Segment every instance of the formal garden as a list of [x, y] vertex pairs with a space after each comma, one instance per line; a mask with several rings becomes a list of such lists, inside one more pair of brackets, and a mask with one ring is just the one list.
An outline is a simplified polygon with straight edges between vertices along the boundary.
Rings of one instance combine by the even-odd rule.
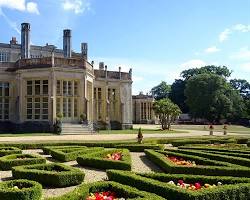
[[204, 136], [193, 138], [145, 139], [140, 145], [135, 141], [123, 141], [95, 142], [87, 141], [77, 142], [73, 141], [20, 143], [1, 143], [0, 148], [0, 199], [9, 200], [99, 200], [105, 199], [112, 200], [142, 199], [155, 200], [159, 199], [194, 200], [246, 200], [250, 199], [250, 139], [246, 137], [240, 137], [226, 136], [222, 137], [214, 136]]

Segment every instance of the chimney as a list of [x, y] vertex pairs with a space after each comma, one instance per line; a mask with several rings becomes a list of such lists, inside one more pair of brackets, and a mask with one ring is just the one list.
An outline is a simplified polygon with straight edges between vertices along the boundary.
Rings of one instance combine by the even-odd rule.
[[17, 43], [16, 37], [12, 37], [11, 41], [10, 39], [10, 44], [12, 45], [16, 45]]
[[67, 29], [63, 30], [63, 47], [64, 57], [67, 58], [71, 58], [71, 30]]
[[28, 23], [22, 23], [21, 26], [21, 57], [22, 59], [29, 58], [30, 58], [30, 24]]
[[86, 60], [88, 60], [88, 44], [86, 43], [81, 43], [81, 49], [82, 57]]
[[104, 62], [99, 62], [99, 70], [104, 70]]

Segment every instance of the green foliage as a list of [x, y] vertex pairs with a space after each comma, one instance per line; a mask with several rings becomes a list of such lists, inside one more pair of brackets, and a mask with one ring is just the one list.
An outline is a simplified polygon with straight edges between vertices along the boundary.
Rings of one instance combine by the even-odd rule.
[[168, 98], [171, 88], [171, 86], [170, 85], [166, 85], [168, 84], [164, 81], [163, 80], [160, 84], [151, 89], [151, 92], [154, 98], [154, 99], [158, 100], [166, 98]]
[[51, 155], [54, 159], [65, 162], [69, 161], [76, 160], [77, 157], [81, 155], [90, 154], [88, 153], [98, 152], [104, 150], [104, 148], [102, 147], [95, 147], [91, 148], [79, 148], [57, 149], [51, 149], [50, 152]]
[[42, 186], [38, 183], [33, 181], [25, 180], [12, 180], [10, 181], [0, 182], [0, 199], [3, 200], [40, 200], [42, 195]]
[[40, 183], [44, 186], [63, 187], [64, 187], [81, 184], [84, 179], [85, 174], [80, 170], [72, 167], [57, 163], [52, 163], [48, 164], [28, 165], [27, 165], [15, 167], [12, 168], [12, 174], [15, 179], [27, 179], [36, 181]]
[[142, 200], [163, 200], [165, 199], [161, 197], [154, 194], [143, 191], [138, 190], [127, 185], [123, 185], [119, 183], [110, 181], [106, 182], [99, 182], [88, 184], [83, 184], [71, 192], [59, 197], [49, 198], [45, 200], [81, 200], [86, 199], [90, 192], [91, 193], [106, 191], [113, 191], [119, 195], [120, 197], [124, 197], [125, 199]]
[[[190, 150], [176, 149], [178, 150], [172, 149], [170, 152], [170, 150], [166, 152], [169, 153], [174, 152], [189, 155], [193, 155], [209, 159], [215, 161], [215, 160], [224, 162], [228, 162], [234, 164], [243, 166], [250, 167], [250, 159], [240, 157], [239, 154], [237, 157], [230, 155], [224, 155], [216, 154], [209, 152], [204, 152], [200, 151]], [[246, 155], [250, 155], [250, 154], [244, 154]]]
[[[239, 166], [224, 162], [218, 161], [212, 161], [209, 159], [201, 157], [189, 155], [187, 155], [171, 152], [173, 153], [166, 152], [160, 151], [162, 152], [151, 150], [145, 150], [146, 155], [149, 159], [160, 167], [165, 171], [168, 173], [185, 174], [216, 175], [225, 176], [246, 177], [250, 177], [250, 169], [248, 168]], [[199, 158], [199, 163], [197, 162], [198, 166], [193, 166], [185, 167], [187, 166], [176, 165], [170, 161], [166, 158], [166, 154], [172, 155], [175, 156], [180, 156], [186, 158], [191, 158], [190, 160], [198, 161]], [[210, 161], [211, 162], [218, 163], [214, 166], [207, 166], [207, 164], [206, 163]], [[205, 164], [206, 164], [205, 166], [201, 165], [204, 163]], [[225, 165], [226, 166], [221, 166], [221, 165]]]
[[162, 127], [163, 130], [167, 129], [170, 130], [171, 123], [181, 114], [181, 110], [179, 108], [176, 104], [172, 103], [170, 99], [160, 99], [162, 100], [155, 101], [153, 107], [154, 110], [157, 115], [159, 115], [160, 120]]
[[[131, 159], [130, 155], [129, 150], [125, 149], [112, 149], [110, 150], [105, 150], [103, 151], [90, 154], [82, 155], [77, 158], [77, 162], [82, 166], [87, 166], [96, 168], [101, 169], [116, 169], [131, 170]], [[122, 152], [122, 158], [123, 159], [114, 161], [115, 160], [110, 160], [106, 158], [107, 154], [117, 153], [115, 152], [117, 152]]]
[[1, 157], [0, 158], [0, 168], [3, 170], [11, 170], [11, 168], [15, 166], [26, 165], [39, 164], [46, 163], [46, 159], [42, 157], [37, 155], [25, 154], [10, 154], [12, 155], [8, 155]]
[[233, 79], [229, 81], [231, 82], [229, 83], [233, 86], [232, 87], [239, 91], [242, 96], [245, 97], [249, 96], [250, 94], [250, 84], [247, 80], [241, 79]]
[[6, 146], [2, 146], [1, 148], [0, 146], [0, 156], [3, 156], [13, 154], [18, 154], [22, 153], [21, 149], [20, 149], [16, 147], [13, 147], [9, 146], [11, 147]]
[[224, 78], [227, 78], [231, 76], [232, 71], [231, 71], [225, 66], [219, 66], [209, 65], [199, 68], [193, 68], [186, 70], [185, 70], [181, 72], [181, 76], [186, 80], [187, 80], [192, 77], [202, 74], [211, 74], [220, 76]]
[[[112, 170], [108, 170], [107, 173], [109, 180], [116, 181], [136, 188], [142, 190], [155, 193], [165, 198], [173, 200], [212, 200], [220, 200], [224, 199], [231, 200], [235, 200], [235, 196], [239, 200], [244, 200], [249, 199], [250, 195], [250, 186], [249, 179], [238, 179], [231, 177], [215, 177], [187, 175], [165, 174], [160, 174], [156, 173], [150, 174], [139, 174], [129, 173], [125, 171]], [[193, 191], [182, 189], [167, 183], [169, 181], [177, 181], [181, 179], [188, 182], [195, 182], [215, 184], [219, 181], [225, 184], [230, 184], [228, 185], [223, 185], [218, 187], [196, 191]], [[236, 183], [238, 185], [230, 185]], [[242, 183], [246, 181], [248, 183]]]
[[123, 148], [128, 149], [132, 152], [144, 152], [145, 148], [146, 149], [162, 150], [163, 149], [163, 145], [153, 144], [120, 144], [122, 145], [117, 145], [114, 147], [119, 148]]
[[188, 81], [186, 86], [185, 93], [187, 99], [187, 104], [190, 110], [191, 115], [195, 118], [203, 118], [207, 119], [212, 122], [214, 121], [218, 121], [222, 119], [231, 119], [239, 116], [243, 109], [243, 100], [237, 91], [233, 90], [231, 86], [226, 82], [226, 79], [218, 75], [210, 74], [202, 74], [191, 77]]
[[172, 85], [171, 86], [171, 90], [169, 96], [170, 99], [173, 103], [177, 104], [183, 113], [188, 113], [189, 110], [187, 106], [185, 100], [186, 102], [186, 97], [184, 93], [184, 92], [186, 85], [186, 81], [181, 79], [176, 79]]

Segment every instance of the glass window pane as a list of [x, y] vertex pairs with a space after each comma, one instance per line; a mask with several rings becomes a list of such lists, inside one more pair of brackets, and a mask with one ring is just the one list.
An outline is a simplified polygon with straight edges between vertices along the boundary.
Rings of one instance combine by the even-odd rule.
[[72, 95], [73, 94], [72, 89], [72, 82], [70, 80], [68, 83], [68, 95]]
[[60, 95], [61, 93], [61, 81], [59, 80], [57, 80], [57, 95]]
[[4, 86], [4, 95], [8, 97], [9, 95], [9, 83], [5, 83]]
[[63, 81], [63, 94], [66, 95], [67, 95], [67, 81]]
[[42, 118], [43, 119], [45, 120], [48, 119], [48, 115], [43, 115]]
[[40, 115], [35, 115], [35, 119], [40, 119]]
[[36, 95], [40, 95], [40, 85], [35, 85], [35, 93]]
[[78, 95], [78, 82], [76, 80], [74, 83], [74, 95]]

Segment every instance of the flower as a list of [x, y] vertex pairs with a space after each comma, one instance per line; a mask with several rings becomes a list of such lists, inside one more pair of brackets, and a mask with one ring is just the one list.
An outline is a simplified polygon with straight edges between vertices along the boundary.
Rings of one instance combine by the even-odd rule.
[[107, 191], [102, 192], [90, 193], [90, 195], [88, 196], [86, 200], [125, 200], [125, 198], [117, 198], [117, 196], [115, 192]]
[[182, 158], [178, 158], [173, 156], [169, 157], [166, 157], [177, 165], [181, 165], [192, 166], [196, 166], [196, 165], [195, 161], [187, 161]]
[[117, 152], [112, 154], [107, 154], [106, 158], [110, 160], [117, 160], [115, 161], [120, 160], [122, 159], [122, 153], [121, 152]]

